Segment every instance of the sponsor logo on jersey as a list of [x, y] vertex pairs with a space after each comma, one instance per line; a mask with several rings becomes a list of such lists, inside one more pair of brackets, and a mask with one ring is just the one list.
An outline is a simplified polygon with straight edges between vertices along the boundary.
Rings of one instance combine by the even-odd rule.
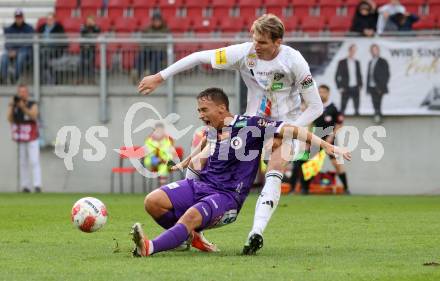
[[281, 90], [283, 87], [283, 83], [281, 82], [274, 82], [271, 87], [271, 90], [275, 91], [276, 90]]
[[236, 150], [241, 148], [243, 144], [243, 140], [239, 137], [237, 136], [231, 139], [231, 147]]
[[223, 65], [227, 63], [226, 54], [226, 53], [225, 49], [217, 49], [215, 52], [215, 56], [216, 64], [219, 65]]
[[259, 75], [265, 76], [269, 76], [273, 74], [273, 71], [266, 72], [264, 71], [257, 71], [256, 73]]
[[313, 79], [311, 75], [308, 75], [307, 77], [302, 80], [300, 84], [301, 84], [302, 88], [302, 89], [306, 89], [312, 86], [313, 84]]
[[274, 75], [274, 79], [275, 81], [279, 81], [286, 76], [282, 73], [275, 73]]
[[324, 117], [325, 122], [329, 123], [330, 122], [331, 122], [333, 118], [331, 117], [333, 116], [327, 115]]
[[276, 121], [271, 121], [264, 119], [259, 119], [257, 123], [259, 125], [257, 126], [263, 127], [276, 126]]
[[235, 123], [233, 127], [240, 128], [247, 126], [247, 120], [241, 120], [243, 121], [239, 121]]

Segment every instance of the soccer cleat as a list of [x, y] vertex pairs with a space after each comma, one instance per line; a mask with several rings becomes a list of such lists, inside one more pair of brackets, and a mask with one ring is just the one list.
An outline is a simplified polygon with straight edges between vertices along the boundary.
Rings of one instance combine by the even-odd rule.
[[130, 233], [132, 235], [132, 239], [135, 244], [135, 248], [133, 249], [132, 253], [134, 257], [144, 257], [149, 255], [149, 241], [146, 237], [142, 229], [142, 227], [140, 223], [135, 223], [132, 227], [132, 229]]
[[204, 236], [202, 232], [200, 232], [192, 231], [192, 235], [191, 233], [192, 239], [191, 243], [192, 247], [193, 247], [201, 251], [206, 252], [218, 252], [220, 251], [216, 245], [208, 241]]
[[243, 249], [242, 255], [255, 255], [257, 251], [263, 247], [263, 238], [260, 234], [254, 233], [249, 238]]

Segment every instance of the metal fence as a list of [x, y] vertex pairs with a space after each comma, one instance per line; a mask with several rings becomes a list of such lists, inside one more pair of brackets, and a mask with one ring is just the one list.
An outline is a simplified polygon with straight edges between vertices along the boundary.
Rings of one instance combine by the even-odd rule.
[[[106, 99], [108, 94], [122, 94], [126, 92], [136, 93], [136, 87], [142, 77], [148, 74], [153, 74], [177, 60], [193, 52], [201, 50], [212, 49], [231, 44], [248, 41], [250, 36], [243, 34], [219, 37], [214, 37], [210, 35], [176, 36], [165, 34], [152, 37], [144, 37], [138, 34], [119, 35], [121, 34], [103, 34], [95, 38], [82, 38], [77, 35], [69, 34], [65, 37], [45, 39], [36, 35], [31, 38], [10, 38], [0, 37], [0, 45], [6, 44], [18, 46], [15, 52], [8, 52], [4, 47], [1, 57], [1, 70], [0, 83], [4, 86], [13, 86], [20, 82], [32, 84], [35, 99], [39, 100], [42, 87], [47, 88], [61, 86], [75, 92], [81, 85], [83, 89], [89, 87], [94, 94], [99, 93], [100, 101], [101, 121], [106, 122], [107, 110]], [[240, 88], [240, 78], [238, 73], [213, 70], [210, 66], [203, 65], [168, 79], [165, 86], [160, 90], [168, 96], [168, 112], [174, 112], [174, 94], [184, 94], [190, 92], [191, 86], [194, 82], [209, 86], [221, 84], [230, 86], [234, 89], [233, 93], [238, 93]], [[340, 36], [297, 36], [298, 37], [286, 37], [284, 42], [300, 50], [310, 65], [313, 74], [317, 74], [332, 54], [345, 41], [354, 37]], [[399, 40], [415, 40], [413, 36], [427, 36], [439, 38], [436, 32], [426, 33], [407, 33]], [[238, 102], [241, 98], [237, 94]]]

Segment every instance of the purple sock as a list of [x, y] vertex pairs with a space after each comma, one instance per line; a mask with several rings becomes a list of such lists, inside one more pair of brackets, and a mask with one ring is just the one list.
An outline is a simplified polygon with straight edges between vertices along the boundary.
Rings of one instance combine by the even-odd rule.
[[182, 223], [177, 223], [171, 228], [167, 230], [154, 239], [152, 241], [154, 253], [173, 249], [177, 247], [183, 243], [188, 237], [188, 232], [185, 225], [181, 224]]
[[177, 223], [177, 219], [176, 217], [172, 211], [168, 211], [163, 215], [159, 218], [154, 220], [159, 224], [159, 225], [165, 229], [168, 229], [175, 225], [176, 221]]

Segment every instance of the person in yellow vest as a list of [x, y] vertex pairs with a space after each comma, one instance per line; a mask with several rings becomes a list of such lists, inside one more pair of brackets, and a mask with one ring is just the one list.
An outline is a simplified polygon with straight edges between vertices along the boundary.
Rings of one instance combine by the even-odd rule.
[[172, 161], [175, 156], [174, 142], [172, 138], [167, 135], [163, 123], [157, 123], [153, 132], [146, 138], [145, 143], [146, 152], [144, 162], [145, 167], [151, 171], [157, 172], [159, 176], [159, 181], [160, 185], [164, 185], [166, 183], [169, 172], [169, 167], [172, 166]]

